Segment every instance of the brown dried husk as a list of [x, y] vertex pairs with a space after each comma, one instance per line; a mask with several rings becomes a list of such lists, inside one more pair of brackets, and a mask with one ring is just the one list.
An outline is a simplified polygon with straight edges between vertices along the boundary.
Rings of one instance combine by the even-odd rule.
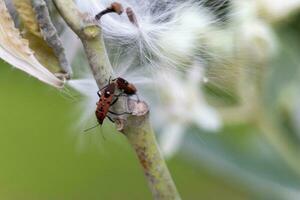
[[28, 40], [30, 48], [35, 52], [35, 57], [50, 71], [55, 74], [64, 73], [66, 72], [61, 68], [60, 63], [53, 50], [52, 50], [44, 39], [39, 27], [38, 21], [37, 21], [34, 10], [32, 6], [31, 0], [13, 0], [13, 4], [14, 4], [19, 16], [21, 22], [21, 26], [20, 28], [23, 35], [22, 36]]
[[7, 62], [13, 66], [24, 71], [33, 76], [46, 83], [59, 88], [63, 87], [64, 83], [63, 81], [59, 79], [40, 63], [37, 59], [32, 49], [30, 49], [28, 40], [22, 38], [19, 30], [15, 28], [14, 23], [6, 7], [4, 0], [0, 0], [0, 57]]

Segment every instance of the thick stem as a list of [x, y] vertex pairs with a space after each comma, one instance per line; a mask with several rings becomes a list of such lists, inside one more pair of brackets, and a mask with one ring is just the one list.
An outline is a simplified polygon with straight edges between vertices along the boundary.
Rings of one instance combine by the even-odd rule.
[[83, 28], [84, 26], [84, 21], [82, 13], [80, 13], [73, 1], [74, 0], [53, 0], [54, 3], [58, 10], [60, 14], [64, 19], [65, 21], [69, 26], [75, 33], [80, 34], [82, 26]]
[[[130, 108], [132, 108], [132, 104], [137, 104], [139, 105], [134, 107], [139, 109], [138, 113], [133, 110], [134, 115], [127, 119], [127, 125], [123, 128], [122, 132], [127, 136], [128, 140], [134, 149], [136, 153], [140, 163], [142, 167], [149, 186], [152, 192], [154, 199], [159, 200], [179, 200], [180, 198], [175, 185], [163, 158], [159, 150], [158, 145], [156, 141], [155, 135], [150, 125], [148, 118], [148, 112], [147, 105], [142, 102], [137, 102], [130, 100], [132, 101], [128, 103]], [[139, 112], [141, 114], [139, 117]]]
[[[166, 165], [159, 151], [152, 128], [151, 128], [148, 116], [148, 107], [146, 103], [129, 99], [127, 104], [123, 101], [118, 101], [118, 104], [113, 106], [114, 110], [122, 109], [123, 111], [128, 109], [133, 113], [126, 119], [118, 119], [119, 131], [123, 132], [127, 137], [134, 149], [144, 170], [148, 183], [155, 199], [158, 200], [179, 200], [180, 198]], [[62, 16], [72, 29], [80, 38], [82, 42], [92, 71], [95, 79], [99, 87], [100, 88], [107, 84], [108, 80], [113, 74], [113, 70], [109, 61], [105, 47], [100, 27], [92, 23], [92, 21], [87, 19], [88, 17], [80, 13], [76, 8], [72, 0], [53, 0]]]
[[106, 85], [109, 79], [113, 75], [113, 71], [109, 61], [102, 36], [102, 32], [101, 28], [93, 23], [92, 19], [88, 16], [83, 14], [78, 10], [76, 6], [72, 0], [54, 0], [55, 5], [63, 18], [73, 31], [78, 35], [82, 42], [92, 71], [99, 88], [101, 88]]
[[97, 83], [99, 88], [101, 88], [107, 84], [109, 80], [109, 78], [113, 76], [113, 70], [109, 61], [102, 36], [101, 30], [98, 26], [94, 25], [89, 25], [83, 29], [83, 37], [81, 37], [81, 40], [85, 50], [86, 55], [95, 79]]

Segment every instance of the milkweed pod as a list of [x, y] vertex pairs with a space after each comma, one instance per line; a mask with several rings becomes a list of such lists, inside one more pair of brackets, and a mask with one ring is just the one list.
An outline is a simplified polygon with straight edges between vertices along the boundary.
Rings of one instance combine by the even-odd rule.
[[43, 82], [58, 88], [62, 88], [64, 84], [64, 81], [59, 79], [40, 63], [35, 56], [34, 52], [29, 46], [28, 41], [21, 37], [19, 29], [16, 29], [13, 21], [9, 13], [5, 4], [4, 0], [0, 0], [0, 57], [11, 65], [35, 77]]

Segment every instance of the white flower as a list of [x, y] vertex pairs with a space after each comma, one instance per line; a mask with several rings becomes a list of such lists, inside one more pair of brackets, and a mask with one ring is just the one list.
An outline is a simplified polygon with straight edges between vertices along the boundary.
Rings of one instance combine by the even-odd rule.
[[263, 61], [276, 54], [278, 48], [277, 39], [275, 33], [273, 29], [268, 21], [264, 19], [259, 15], [259, 11], [257, 6], [256, 1], [234, 1], [234, 10], [236, 11], [236, 15], [232, 23], [235, 31], [236, 43], [242, 52], [243, 56], [249, 57], [256, 58], [255, 61]]
[[271, 22], [275, 22], [280, 21], [285, 19], [291, 15], [295, 12], [300, 10], [300, 0], [256, 0], [256, 4], [259, 10], [261, 15], [269, 21]]
[[178, 74], [167, 71], [165, 73], [159, 72], [157, 79], [157, 88], [161, 96], [160, 103], [155, 109], [154, 116], [164, 127], [161, 134], [161, 144], [163, 152], [168, 158], [176, 152], [179, 147], [184, 135], [184, 133], [189, 126], [194, 125], [201, 129], [204, 129], [208, 131], [217, 131], [223, 125], [217, 111], [207, 104], [201, 91], [201, 86], [204, 80], [205, 81], [203, 69], [198, 65], [194, 65], [190, 71], [183, 78]]
[[250, 21], [247, 23], [245, 23], [237, 33], [240, 37], [240, 41], [243, 47], [247, 52], [248, 50], [248, 56], [257, 58], [255, 59], [257, 60], [262, 60], [269, 57], [274, 55], [277, 51], [277, 40], [274, 32], [272, 28], [266, 23], [262, 21], [258, 20], [254, 21]]
[[[257, 13], [255, 14], [267, 22], [279, 22], [286, 19], [288, 17], [293, 14], [297, 11], [300, 11], [300, 0], [242, 0], [244, 1], [237, 0], [233, 0], [233, 4], [235, 5], [240, 4], [238, 5], [243, 5], [244, 8], [249, 10], [250, 9]], [[244, 11], [244, 9], [240, 10], [236, 10], [236, 12], [240, 13]]]

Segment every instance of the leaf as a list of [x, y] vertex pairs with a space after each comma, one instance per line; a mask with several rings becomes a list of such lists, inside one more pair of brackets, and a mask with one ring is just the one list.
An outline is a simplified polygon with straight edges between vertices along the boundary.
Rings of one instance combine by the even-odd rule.
[[31, 4], [31, 0], [13, 0], [13, 4], [15, 7], [17, 11], [22, 22], [22, 24], [26, 30], [27, 31], [36, 36], [40, 38], [42, 38], [42, 35], [40, 31], [39, 26], [35, 17], [35, 13], [34, 12]]
[[[13, 0], [13, 3], [20, 17], [21, 25], [20, 29], [23, 37], [29, 41], [29, 47], [35, 52], [35, 56], [41, 64], [54, 74], [59, 75], [59, 77], [67, 77], [68, 70], [64, 69], [67, 67], [63, 67], [58, 57], [62, 54], [62, 52], [57, 56], [54, 51], [45, 40], [45, 36], [40, 30], [39, 23], [36, 18], [36, 14], [32, 5], [31, 0]], [[54, 33], [51, 33], [52, 38], [54, 37]], [[59, 40], [55, 42], [60, 42]]]
[[36, 58], [33, 51], [29, 48], [28, 41], [22, 38], [18, 29], [15, 28], [13, 21], [9, 13], [5, 4], [4, 0], [0, 0], [0, 57], [7, 62], [13, 66], [19, 69], [24, 71], [29, 74], [46, 83], [59, 88], [63, 87], [64, 83], [63, 81], [59, 79], [42, 65]]

